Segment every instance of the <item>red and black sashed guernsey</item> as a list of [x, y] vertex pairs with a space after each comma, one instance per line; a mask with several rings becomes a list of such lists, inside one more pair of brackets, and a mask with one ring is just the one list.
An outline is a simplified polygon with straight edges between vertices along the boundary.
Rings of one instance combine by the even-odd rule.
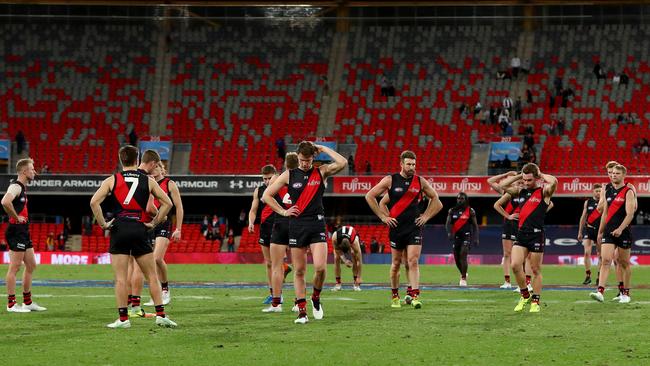
[[545, 217], [548, 206], [544, 198], [543, 188], [541, 187], [530, 189], [521, 189], [519, 196], [522, 200], [520, 203], [520, 210], [518, 230], [522, 232], [539, 232], [543, 231]]
[[415, 221], [420, 214], [419, 203], [422, 196], [422, 190], [420, 177], [416, 175], [409, 178], [405, 178], [398, 173], [391, 176], [392, 179], [391, 186], [388, 192], [390, 201], [388, 205], [390, 212], [390, 217], [395, 218], [398, 222], [396, 229], [406, 231], [417, 228]]
[[[606, 187], [605, 196], [607, 203], [607, 216], [605, 219], [605, 224], [604, 233], [610, 233], [618, 228], [624, 221], [626, 214], [626, 208], [625, 210], [627, 193], [631, 188], [626, 184], [618, 189], [614, 188], [610, 183]], [[624, 230], [629, 230], [629, 225]]]
[[123, 171], [114, 175], [115, 180], [112, 195], [114, 201], [112, 212], [115, 218], [119, 220], [132, 220], [140, 222], [147, 222], [149, 218], [146, 213], [146, 209], [150, 194], [148, 176], [144, 173], [135, 169], [134, 171]]
[[[18, 216], [24, 217], [28, 219], [28, 200], [26, 192], [26, 188], [20, 181], [16, 181], [11, 184], [16, 184], [20, 186], [21, 191], [19, 195], [18, 195], [13, 199], [12, 204]], [[9, 216], [9, 224], [21, 224], [14, 218]]]

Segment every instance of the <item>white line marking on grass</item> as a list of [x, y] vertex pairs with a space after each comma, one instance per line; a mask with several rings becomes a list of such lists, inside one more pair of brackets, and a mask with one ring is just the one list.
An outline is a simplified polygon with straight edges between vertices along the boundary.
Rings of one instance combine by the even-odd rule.
[[[230, 296], [230, 298], [240, 300], [263, 300], [264, 298], [257, 296]], [[323, 297], [323, 299], [329, 301], [329, 300], [340, 301], [358, 301], [359, 299], [350, 298], [344, 297]]]

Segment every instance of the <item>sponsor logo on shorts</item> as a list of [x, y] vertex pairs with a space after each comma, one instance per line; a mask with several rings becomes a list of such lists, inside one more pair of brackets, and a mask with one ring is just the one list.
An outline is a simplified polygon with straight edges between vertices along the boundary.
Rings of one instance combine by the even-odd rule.
[[16, 246], [17, 249], [24, 249], [26, 248], [26, 244], [22, 243], [17, 243]]
[[322, 232], [320, 234], [320, 239], [321, 241], [325, 241], [327, 240], [327, 236], [326, 233]]
[[294, 238], [290, 239], [289, 240], [289, 245], [297, 245], [297, 240]]

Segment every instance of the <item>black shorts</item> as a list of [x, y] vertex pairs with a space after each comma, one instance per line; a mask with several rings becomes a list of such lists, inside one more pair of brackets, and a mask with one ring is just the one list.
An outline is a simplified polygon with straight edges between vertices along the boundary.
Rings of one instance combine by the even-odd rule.
[[545, 236], [544, 231], [532, 232], [525, 232], [519, 231], [517, 234], [517, 239], [515, 240], [513, 245], [520, 246], [527, 248], [529, 252], [538, 253], [543, 253], [545, 244]]
[[122, 220], [114, 223], [111, 229], [109, 253], [112, 254], [118, 254], [131, 255], [136, 257], [153, 252], [153, 248], [149, 239], [149, 233], [143, 223], [129, 220]]
[[327, 243], [327, 235], [324, 221], [315, 219], [313, 220], [291, 220], [289, 226], [289, 246], [293, 248], [306, 248], [311, 244], [318, 243]]
[[165, 222], [161, 223], [154, 228], [153, 233], [154, 240], [155, 242], [155, 238], [161, 237], [169, 239], [171, 237], [171, 233], [172, 225], [171, 220], [166, 220]]
[[270, 242], [274, 244], [283, 245], [289, 245], [289, 220], [283, 217], [282, 218], [276, 219], [273, 225]]
[[33, 248], [32, 242], [30, 238], [29, 229], [29, 224], [9, 224], [6, 230], [5, 235], [10, 251], [20, 252], [24, 252], [28, 249]]
[[619, 237], [614, 237], [607, 229], [603, 235], [602, 244], [613, 244], [617, 247], [624, 249], [631, 249], [633, 241], [630, 229], [626, 228]]
[[390, 244], [391, 248], [395, 249], [400, 250], [406, 249], [407, 246], [412, 245], [421, 245], [422, 237], [422, 232], [421, 228], [417, 227], [411, 227], [405, 230], [398, 227], [389, 229], [389, 236]]
[[502, 240], [510, 240], [514, 241], [516, 240], [518, 221], [510, 220], [505, 220], [503, 225]]
[[268, 247], [270, 247], [271, 239], [272, 234], [274, 226], [272, 222], [266, 222], [260, 224], [260, 234], [258, 242], [261, 246]]
[[596, 243], [597, 237], [597, 228], [586, 226], [583, 231], [583, 240], [591, 240]]
[[469, 248], [471, 245], [471, 233], [467, 232], [465, 233], [458, 233], [454, 236], [453, 241], [453, 246], [454, 248], [462, 246], [465, 246]]

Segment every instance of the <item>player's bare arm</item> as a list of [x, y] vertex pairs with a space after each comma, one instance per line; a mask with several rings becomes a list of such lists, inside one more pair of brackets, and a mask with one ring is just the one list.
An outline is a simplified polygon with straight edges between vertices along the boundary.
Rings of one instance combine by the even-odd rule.
[[325, 153], [331, 157], [335, 161], [333, 162], [319, 167], [324, 178], [331, 176], [336, 174], [342, 170], [347, 166], [347, 159], [338, 153], [334, 150], [326, 146], [319, 145], [315, 145], [319, 153]]
[[382, 180], [369, 191], [365, 196], [366, 201], [371, 209], [380, 219], [383, 223], [391, 227], [397, 227], [397, 220], [391, 217], [382, 210], [377, 202], [377, 198], [385, 194], [388, 195], [387, 193], [392, 183], [392, 176], [385, 176]]
[[114, 219], [113, 219], [107, 223], [102, 212], [101, 203], [109, 196], [111, 188], [114, 184], [114, 176], [110, 176], [102, 182], [102, 183], [91, 199], [90, 203], [91, 209], [96, 220], [98, 225], [104, 230], [108, 228], [112, 225]]
[[253, 195], [253, 200], [251, 204], [251, 207], [248, 214], [248, 229], [249, 233], [253, 233], [254, 231], [254, 223], [256, 219], [256, 215], [259, 207], [259, 203], [258, 194], [259, 187], [254, 190]]

